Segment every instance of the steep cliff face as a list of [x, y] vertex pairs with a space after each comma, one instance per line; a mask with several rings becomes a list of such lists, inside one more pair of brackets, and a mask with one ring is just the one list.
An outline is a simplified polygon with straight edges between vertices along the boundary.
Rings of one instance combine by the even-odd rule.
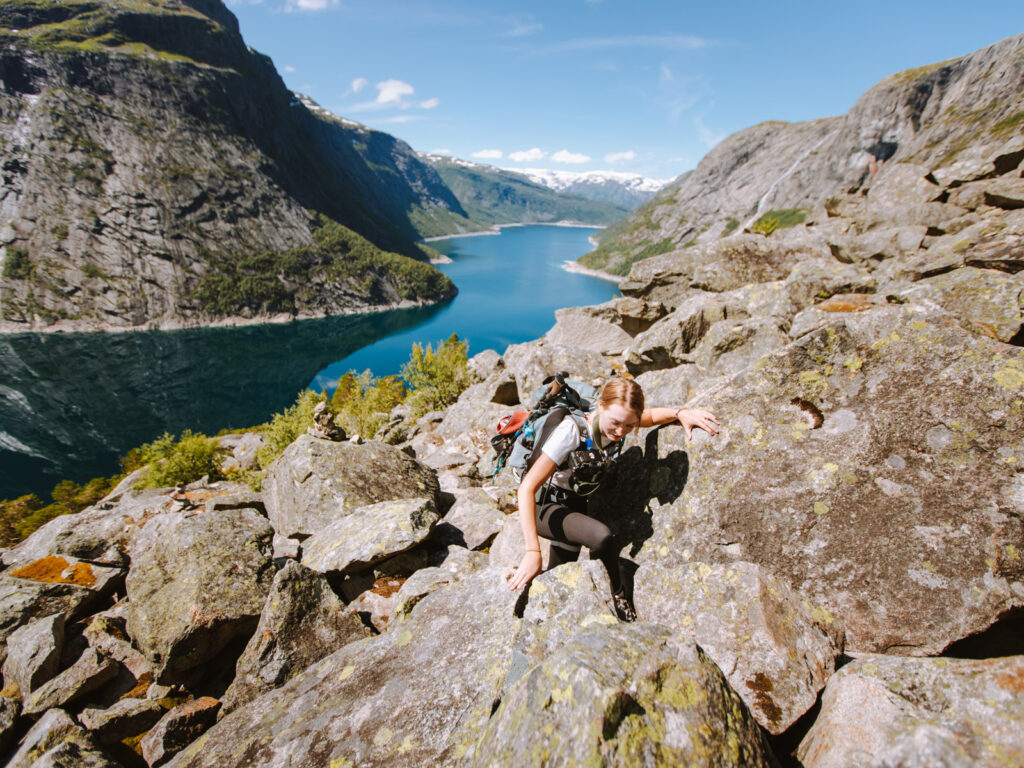
[[922, 168], [921, 177], [931, 173], [934, 183], [943, 187], [994, 173], [993, 158], [1020, 151], [1024, 108], [1024, 35], [1018, 35], [961, 58], [900, 73], [886, 78], [864, 94], [846, 115], [793, 124], [769, 121], [734, 134], [713, 149], [691, 174], [670, 184], [614, 232], [603, 233], [600, 249], [582, 258], [585, 264], [625, 275], [634, 261], [700, 243], [710, 243], [755, 224], [763, 215], [801, 209], [805, 214], [836, 194], [864, 194], [894, 166], [909, 163]]
[[419, 260], [424, 258], [409, 203], [416, 198], [422, 211], [458, 209], [438, 177], [399, 141], [370, 134], [359, 148], [352, 135], [363, 135], [303, 103], [286, 89], [269, 60], [247, 48], [229, 11], [220, 2], [90, 1], [61, 3], [13, 2], [0, 7], [0, 131], [4, 190], [0, 210], [0, 242], [4, 246], [0, 309], [6, 330], [59, 325], [76, 328], [199, 325], [225, 318], [330, 314], [381, 305], [437, 300], [454, 293], [450, 280]]

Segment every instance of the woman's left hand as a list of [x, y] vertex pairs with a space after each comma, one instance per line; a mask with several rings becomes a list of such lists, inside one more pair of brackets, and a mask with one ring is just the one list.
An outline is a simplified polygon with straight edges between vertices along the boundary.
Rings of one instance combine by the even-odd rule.
[[687, 440], [692, 438], [692, 429], [697, 428], [701, 429], [714, 436], [719, 430], [719, 423], [717, 419], [711, 412], [700, 409], [680, 409], [677, 413], [677, 418], [680, 424], [685, 428]]

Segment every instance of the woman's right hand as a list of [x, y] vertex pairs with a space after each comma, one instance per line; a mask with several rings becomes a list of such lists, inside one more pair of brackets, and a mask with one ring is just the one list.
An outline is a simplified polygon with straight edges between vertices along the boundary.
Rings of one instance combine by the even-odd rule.
[[536, 575], [540, 573], [542, 566], [541, 552], [530, 550], [525, 552], [520, 565], [509, 584], [509, 588], [513, 590], [519, 589], [529, 583]]

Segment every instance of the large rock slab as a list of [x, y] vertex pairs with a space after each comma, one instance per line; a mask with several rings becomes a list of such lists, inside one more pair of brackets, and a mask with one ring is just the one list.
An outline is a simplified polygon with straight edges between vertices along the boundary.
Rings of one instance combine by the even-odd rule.
[[[97, 595], [86, 587], [64, 582], [39, 582], [12, 578], [6, 575], [0, 575], [0, 641], [4, 640], [18, 628], [33, 620], [60, 612], [69, 620], [74, 620], [88, 614], [89, 609], [95, 605]], [[0, 643], [0, 658], [6, 658], [7, 648], [6, 643]]]
[[713, 662], [693, 643], [676, 643], [665, 629], [644, 624], [631, 624], [585, 629], [510, 689], [491, 721], [477, 749], [474, 765], [560, 766], [605, 765], [764, 766], [775, 765], [765, 737]]
[[960, 318], [972, 329], [1003, 341], [1008, 341], [1020, 332], [1022, 324], [1022, 293], [1024, 289], [1024, 278], [996, 270], [966, 267], [933, 278], [919, 281], [899, 295], [910, 300], [930, 299]]
[[280, 686], [312, 664], [329, 655], [344, 645], [368, 636], [370, 632], [354, 613], [345, 611], [345, 605], [333, 592], [325, 577], [295, 562], [289, 562], [276, 574], [254, 635], [237, 662], [235, 679], [223, 697], [225, 712], [245, 704], [265, 692]]
[[116, 491], [99, 503], [76, 514], [59, 516], [45, 524], [23, 541], [3, 553], [3, 563], [8, 567], [27, 564], [52, 555], [70, 556], [101, 564], [124, 566], [128, 564], [127, 548], [132, 533], [139, 522], [169, 508], [172, 502], [163, 490], [130, 491]]
[[177, 682], [183, 673], [211, 660], [235, 638], [248, 637], [256, 626], [274, 576], [272, 556], [273, 531], [266, 519], [251, 508], [194, 514], [168, 513], [149, 520], [133, 545], [133, 562], [126, 580], [128, 600], [127, 632], [155, 668], [158, 682]]
[[487, 546], [501, 530], [505, 523], [506, 515], [498, 508], [497, 504], [490, 495], [480, 488], [471, 488], [460, 494], [434, 532], [436, 538], [474, 550]]
[[268, 768], [303, 765], [387, 765], [397, 768], [464, 763], [470, 759], [480, 735], [487, 724], [508, 668], [508, 651], [522, 621], [513, 614], [519, 594], [510, 590], [501, 571], [489, 568], [436, 591], [421, 600], [410, 616], [387, 633], [346, 646], [278, 689], [227, 716], [170, 762], [177, 768], [227, 768], [257, 765]]
[[16, 685], [23, 697], [56, 675], [59, 669], [64, 640], [65, 618], [63, 614], [58, 613], [29, 623], [17, 629], [7, 639], [7, 657], [3, 665], [3, 674], [5, 686]]
[[716, 322], [709, 328], [689, 358], [708, 375], [729, 375], [755, 364], [761, 358], [785, 346], [789, 339], [780, 320], [770, 317], [741, 320], [727, 319]]
[[436, 478], [430, 470], [397, 448], [373, 441], [362, 443], [325, 441], [303, 434], [269, 468], [262, 487], [267, 511], [275, 532], [287, 537], [314, 535], [340, 517], [348, 515], [359, 507], [380, 502], [419, 497], [426, 497], [435, 501], [439, 490]]
[[652, 430], [643, 435], [644, 451], [628, 449], [618, 463], [620, 476], [631, 480], [601, 494], [594, 503], [609, 510], [608, 521], [628, 539], [637, 562], [654, 570], [682, 559], [716, 563], [744, 560], [761, 564], [844, 625], [849, 650], [936, 654], [954, 641], [987, 628], [1008, 608], [1024, 605], [1024, 487], [1019, 469], [1024, 457], [1024, 350], [965, 331], [944, 312], [905, 305], [845, 314], [690, 402], [715, 412], [724, 428], [716, 438], [695, 430], [692, 442], [677, 427]]
[[100, 743], [113, 743], [145, 733], [157, 723], [166, 713], [166, 709], [157, 701], [148, 699], [124, 698], [107, 708], [91, 707], [85, 708], [77, 718]]
[[102, 657], [93, 648], [88, 648], [73, 665], [35, 690], [25, 696], [23, 702], [23, 713], [29, 715], [38, 714], [55, 707], [62, 707], [70, 702], [96, 690], [117, 676], [118, 668], [116, 663]]
[[683, 638], [695, 640], [724, 673], [733, 689], [740, 695], [758, 722], [772, 734], [782, 733], [816, 703], [818, 694], [834, 671], [836, 660], [842, 651], [842, 632], [825, 611], [796, 596], [786, 585], [758, 565], [741, 563], [711, 566], [701, 563], [663, 564], [657, 568], [640, 567], [635, 576], [634, 599], [639, 619], [667, 626]]
[[574, 346], [603, 354], [621, 354], [633, 338], [618, 322], [619, 318], [610, 301], [605, 304], [589, 307], [572, 307], [555, 311], [556, 324], [545, 334], [545, 339], [551, 344], [565, 346]]
[[76, 724], [67, 713], [60, 709], [51, 709], [42, 716], [21, 740], [17, 750], [6, 763], [6, 768], [58, 768], [117, 768], [116, 764], [105, 757], [87, 732]]
[[649, 329], [635, 338], [625, 353], [626, 364], [631, 373], [638, 374], [647, 371], [674, 367], [685, 362], [691, 362], [689, 355], [698, 345], [712, 326], [726, 317], [727, 305], [724, 299], [716, 294], [703, 292], [695, 295], [685, 301], [669, 315], [657, 322]]
[[545, 378], [562, 371], [568, 371], [574, 379], [593, 383], [613, 374], [613, 369], [601, 353], [574, 345], [549, 344], [544, 339], [509, 346], [504, 355], [506, 367], [515, 378], [520, 400], [526, 408], [532, 407], [534, 396]]
[[311, 569], [323, 573], [354, 573], [371, 568], [374, 564], [412, 548], [427, 538], [440, 518], [435, 509], [433, 500], [428, 498], [412, 498], [383, 502], [356, 508], [351, 513], [337, 520], [303, 543], [302, 564]]
[[1024, 764], [1024, 742], [1021, 738], [1021, 724], [1024, 720], [1024, 655], [986, 660], [875, 658], [858, 659], [840, 670], [830, 681], [823, 696], [821, 712], [796, 753], [806, 768], [843, 768], [854, 765], [870, 768], [896, 765], [906, 768], [924, 768], [934, 766], [973, 766], [989, 768]]
[[221, 706], [219, 701], [210, 697], [202, 697], [178, 705], [164, 715], [139, 743], [143, 757], [151, 768], [166, 764], [171, 757], [198, 738], [206, 730], [215, 723]]

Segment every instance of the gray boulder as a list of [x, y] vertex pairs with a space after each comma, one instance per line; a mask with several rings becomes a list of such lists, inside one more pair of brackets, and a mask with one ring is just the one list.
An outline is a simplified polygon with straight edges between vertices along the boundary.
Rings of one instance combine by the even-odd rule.
[[23, 712], [27, 715], [38, 714], [55, 707], [62, 707], [70, 702], [96, 690], [118, 675], [118, 664], [102, 657], [93, 649], [89, 647], [73, 665], [23, 697]]
[[[67, 620], [75, 620], [87, 614], [96, 602], [96, 595], [92, 590], [75, 584], [59, 582], [53, 583], [32, 581], [0, 575], [0, 640], [5, 640], [13, 631], [33, 620], [57, 613], [64, 614]], [[6, 658], [7, 648], [6, 643], [0, 643], [0, 657]]]
[[506, 515], [499, 509], [490, 495], [480, 488], [472, 488], [459, 495], [454, 504], [436, 528], [435, 535], [443, 541], [458, 544], [472, 550], [480, 549], [488, 545], [504, 526]]
[[64, 641], [65, 615], [58, 613], [29, 623], [15, 630], [7, 639], [7, 657], [3, 665], [3, 674], [5, 686], [16, 685], [23, 698], [58, 673]]
[[355, 508], [351, 513], [328, 525], [303, 543], [301, 563], [308, 568], [323, 573], [353, 573], [370, 568], [376, 563], [412, 548], [428, 538], [439, 518], [432, 499], [423, 497], [388, 501]]
[[177, 682], [183, 673], [211, 660], [234, 639], [249, 636], [255, 628], [273, 578], [272, 545], [273, 531], [265, 518], [252, 509], [218, 511], [213, 514], [167, 513], [148, 521], [135, 541], [132, 564], [126, 582], [128, 599], [127, 633], [155, 668], [158, 682]]
[[165, 764], [179, 751], [194, 741], [205, 731], [215, 723], [221, 706], [219, 701], [210, 697], [202, 697], [178, 705], [164, 715], [139, 743], [143, 757], [151, 768]]
[[144, 733], [154, 726], [167, 712], [158, 701], [146, 699], [126, 698], [118, 701], [108, 708], [86, 707], [78, 717], [79, 722], [101, 743], [115, 743]]
[[931, 300], [963, 320], [968, 328], [1003, 341], [1008, 341], [1020, 332], [1022, 324], [1022, 308], [1024, 288], [1024, 278], [996, 270], [966, 267], [939, 276], [919, 281], [899, 295], [910, 301]]
[[439, 567], [429, 567], [418, 570], [404, 581], [391, 602], [390, 612], [388, 616], [387, 626], [393, 626], [394, 622], [406, 619], [421, 600], [434, 591], [457, 580], [458, 575], [450, 570]]
[[51, 709], [41, 716], [20, 742], [17, 750], [6, 763], [7, 768], [58, 768], [117, 768], [116, 764], [110, 761], [100, 752], [92, 738], [61, 709]]
[[685, 362], [693, 362], [689, 356], [712, 326], [726, 317], [726, 302], [717, 294], [701, 292], [685, 301], [669, 315], [656, 323], [649, 329], [635, 338], [625, 353], [626, 364], [631, 373], [636, 374], [655, 369], [671, 368]]
[[710, 326], [690, 357], [695, 364], [709, 376], [730, 375], [753, 365], [761, 358], [785, 346], [790, 340], [787, 336], [780, 320], [772, 317], [746, 319], [741, 321], [729, 319], [719, 321]]
[[236, 676], [223, 698], [224, 710], [229, 711], [245, 704], [265, 692], [280, 686], [309, 666], [346, 644], [367, 636], [369, 631], [354, 613], [345, 610], [345, 605], [333, 592], [324, 576], [294, 562], [289, 562], [275, 576], [255, 633], [236, 664]]
[[[502, 529], [492, 542], [488, 554], [490, 567], [517, 569], [524, 555], [526, 547], [518, 514], [507, 516]], [[542, 558], [542, 566], [546, 568], [549, 562], [551, 542], [540, 536], [539, 542]]]
[[227, 716], [172, 761], [171, 766], [230, 768], [257, 765], [267, 768], [301, 765], [387, 764], [396, 768], [468, 762], [491, 713], [507, 670], [509, 649], [522, 621], [513, 614], [519, 594], [510, 590], [500, 570], [486, 569], [426, 596], [407, 619], [388, 632], [344, 647], [284, 685]]
[[545, 378], [562, 371], [567, 371], [576, 379], [590, 382], [599, 381], [613, 373], [611, 366], [600, 353], [573, 345], [558, 345], [539, 340], [509, 346], [504, 355], [505, 365], [515, 378], [520, 400], [526, 408], [532, 407], [534, 396]]
[[480, 740], [473, 765], [480, 766], [505, 765], [538, 766], [613, 765], [759, 766], [775, 765], [764, 735], [715, 665], [692, 643], [677, 643], [664, 629], [644, 624], [597, 627], [582, 631], [509, 690]]
[[20, 698], [9, 697], [5, 691], [0, 697], [0, 752], [7, 753], [15, 742], [18, 735], [18, 720], [20, 713]]
[[85, 628], [83, 635], [89, 645], [107, 657], [116, 661], [122, 665], [134, 676], [137, 681], [148, 680], [152, 681], [155, 677], [153, 667], [143, 654], [136, 650], [129, 639], [126, 628], [126, 619], [120, 614], [127, 611], [127, 604], [123, 602], [110, 611], [97, 614], [91, 618]]
[[668, 626], [679, 636], [695, 641], [719, 667], [761, 725], [775, 735], [783, 732], [815, 704], [819, 692], [835, 670], [835, 661], [843, 650], [842, 631], [825, 611], [798, 597], [782, 582], [758, 565], [738, 562], [730, 565], [711, 566], [701, 563], [662, 564], [657, 568], [640, 567], [635, 576], [634, 599], [639, 619]]
[[823, 697], [821, 711], [796, 754], [806, 768], [843, 768], [847, 766], [924, 768], [934, 766], [973, 766], [989, 768], [1024, 764], [1024, 743], [1019, 732], [1024, 716], [1024, 655], [989, 660], [923, 659], [880, 657], [859, 659], [842, 668], [829, 682]]
[[6, 551], [3, 556], [3, 564], [9, 567], [27, 564], [52, 555], [70, 556], [99, 564], [125, 566], [128, 562], [126, 551], [132, 531], [142, 520], [168, 508], [171, 503], [164, 490], [134, 491], [116, 490], [101, 502], [76, 514], [58, 516], [41, 527], [22, 542]]
[[372, 441], [358, 445], [350, 441], [333, 442], [302, 435], [270, 467], [263, 482], [264, 499], [271, 523], [278, 534], [288, 537], [313, 535], [341, 517], [352, 514], [357, 508], [379, 502], [421, 497], [435, 500], [439, 489], [433, 473], [397, 448]]
[[621, 354], [633, 338], [618, 322], [619, 318], [611, 302], [590, 307], [572, 307], [555, 311], [556, 324], [544, 335], [548, 343], [567, 347], [575, 346], [602, 354]]
[[632, 482], [605, 491], [595, 502], [617, 514], [610, 521], [628, 541], [638, 564], [656, 571], [682, 559], [718, 563], [741, 560], [759, 563], [843, 624], [851, 651], [895, 651], [905, 654], [936, 654], [956, 640], [986, 629], [1009, 607], [1024, 605], [1024, 544], [1024, 490], [1018, 470], [1024, 427], [1020, 403], [1024, 387], [1024, 350], [964, 331], [945, 314], [908, 305], [841, 314], [824, 328], [804, 336], [752, 368], [697, 396], [691, 404], [714, 411], [724, 428], [716, 438], [697, 431], [690, 443], [679, 428], [646, 432], [643, 451], [628, 449], [618, 463]]

